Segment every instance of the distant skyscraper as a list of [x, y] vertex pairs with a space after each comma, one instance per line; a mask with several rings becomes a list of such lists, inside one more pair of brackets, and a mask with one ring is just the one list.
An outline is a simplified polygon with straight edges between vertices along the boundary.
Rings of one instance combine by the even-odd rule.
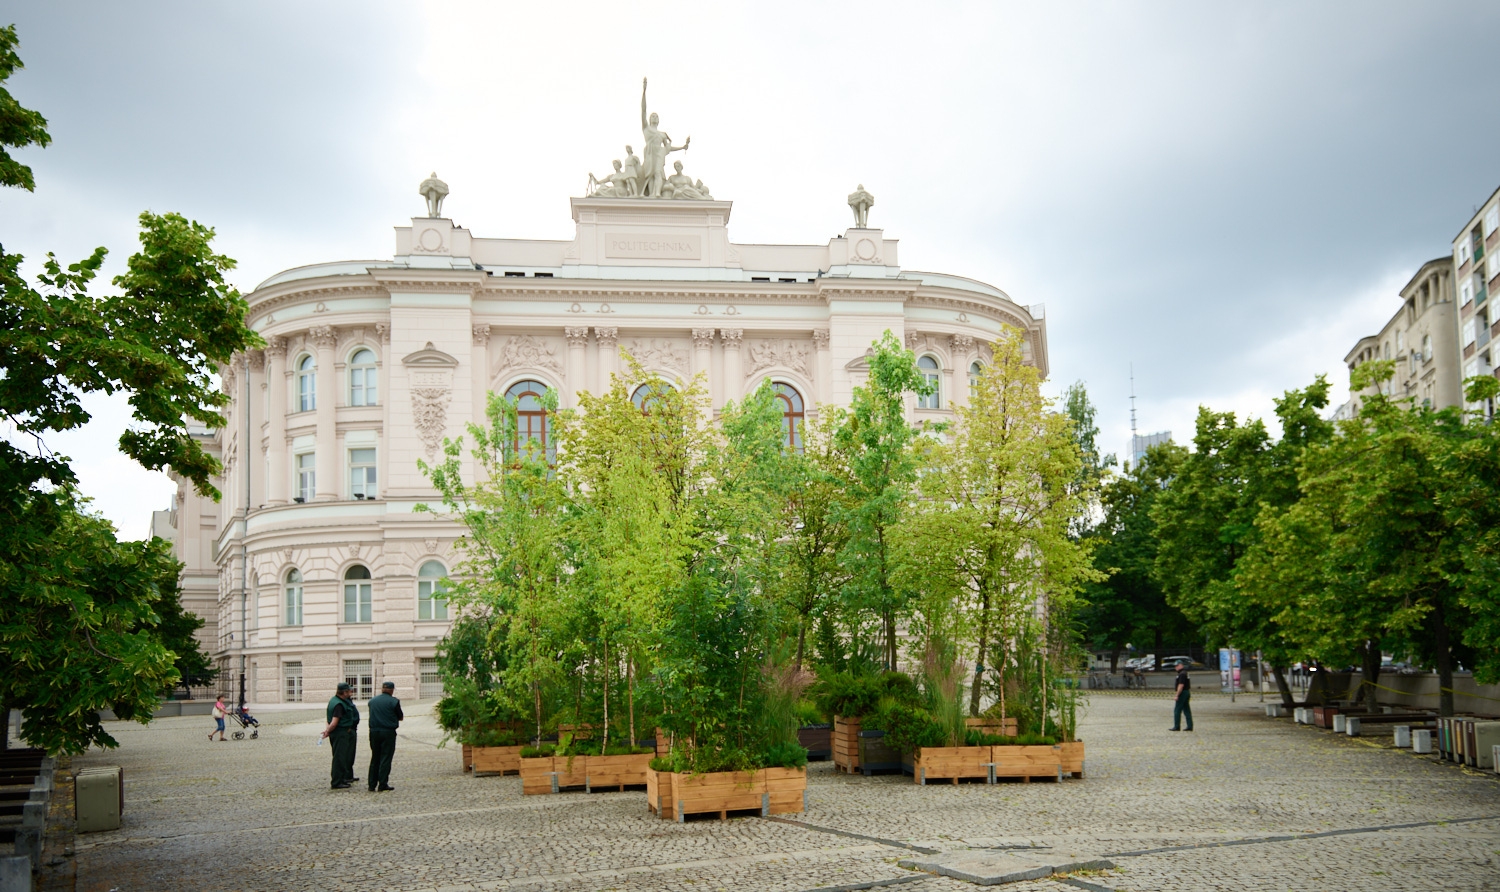
[[1131, 467], [1138, 466], [1149, 447], [1165, 444], [1171, 442], [1171, 431], [1164, 431], [1145, 435], [1132, 434], [1129, 452]]

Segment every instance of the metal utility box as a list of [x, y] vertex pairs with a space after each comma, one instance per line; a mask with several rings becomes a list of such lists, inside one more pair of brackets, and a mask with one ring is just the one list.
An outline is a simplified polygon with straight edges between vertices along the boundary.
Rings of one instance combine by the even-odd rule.
[[1493, 761], [1493, 751], [1495, 746], [1500, 744], [1500, 721], [1475, 721], [1465, 724], [1466, 745], [1464, 749], [1467, 765], [1477, 768], [1495, 768]]
[[115, 765], [84, 769], [75, 774], [75, 813], [78, 833], [114, 830], [120, 828], [123, 809], [123, 770]]

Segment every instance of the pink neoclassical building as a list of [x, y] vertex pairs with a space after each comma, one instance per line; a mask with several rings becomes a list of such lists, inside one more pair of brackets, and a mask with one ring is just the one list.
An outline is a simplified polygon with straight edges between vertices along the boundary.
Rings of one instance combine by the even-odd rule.
[[1020, 305], [999, 288], [955, 275], [904, 270], [896, 243], [877, 228], [854, 228], [822, 245], [737, 244], [729, 236], [732, 203], [686, 187], [676, 198], [636, 196], [623, 181], [570, 202], [577, 233], [567, 241], [480, 238], [440, 215], [445, 186], [434, 179], [423, 184], [430, 215], [396, 228], [392, 259], [325, 263], [281, 272], [249, 293], [249, 323], [268, 343], [222, 371], [231, 402], [225, 428], [201, 434], [224, 462], [223, 501], [215, 505], [181, 486], [173, 510], [158, 513], [153, 528], [177, 544], [188, 607], [206, 617], [205, 641], [220, 663], [223, 689], [236, 691], [243, 673], [248, 699], [257, 703], [325, 701], [338, 681], [348, 680], [367, 698], [381, 679], [392, 679], [407, 698], [440, 694], [433, 655], [453, 616], [443, 597], [443, 578], [455, 565], [461, 526], [414, 508], [436, 498], [416, 465], [481, 416], [489, 390], [520, 400], [525, 423], [546, 434], [535, 396], [554, 387], [565, 406], [576, 405], [579, 391], [603, 389], [624, 351], [668, 381], [704, 373], [716, 408], [769, 380], [778, 384], [793, 431], [827, 404], [846, 404], [866, 374], [865, 351], [888, 328], [903, 337], [938, 390], [911, 408], [914, 419], [944, 417], [967, 398], [970, 376], [990, 359], [990, 344], [1009, 327], [1020, 332], [1029, 361], [1047, 372], [1046, 326], [1039, 308]]

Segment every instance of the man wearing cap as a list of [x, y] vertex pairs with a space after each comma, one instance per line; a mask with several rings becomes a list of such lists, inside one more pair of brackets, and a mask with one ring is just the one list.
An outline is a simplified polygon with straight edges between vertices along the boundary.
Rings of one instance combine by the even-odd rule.
[[382, 692], [368, 702], [370, 718], [369, 742], [371, 750], [368, 789], [373, 792], [393, 791], [388, 782], [396, 742], [397, 728], [404, 718], [399, 699], [393, 696], [394, 683], [387, 681], [382, 684]]
[[353, 700], [351, 685], [346, 682], [339, 682], [336, 694], [328, 703], [325, 716], [328, 723], [320, 735], [329, 740], [332, 752], [331, 789], [345, 789], [360, 778], [353, 776], [357, 742], [357, 729], [360, 719], [360, 714]]
[[[1174, 725], [1168, 730], [1173, 731], [1185, 730], [1189, 732], [1193, 731], [1193, 720], [1190, 705], [1190, 681], [1186, 669], [1186, 664], [1179, 660], [1175, 665], [1178, 673], [1175, 681], [1176, 692], [1174, 704]], [[1182, 721], [1185, 717], [1186, 727], [1182, 728]]]

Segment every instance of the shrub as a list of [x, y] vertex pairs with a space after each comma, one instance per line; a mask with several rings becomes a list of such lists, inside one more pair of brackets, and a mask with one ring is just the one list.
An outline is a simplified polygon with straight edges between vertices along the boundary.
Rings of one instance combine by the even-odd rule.
[[808, 752], [805, 748], [795, 743], [782, 742], [774, 745], [768, 749], [762, 758], [762, 767], [769, 768], [802, 768], [807, 764]]

